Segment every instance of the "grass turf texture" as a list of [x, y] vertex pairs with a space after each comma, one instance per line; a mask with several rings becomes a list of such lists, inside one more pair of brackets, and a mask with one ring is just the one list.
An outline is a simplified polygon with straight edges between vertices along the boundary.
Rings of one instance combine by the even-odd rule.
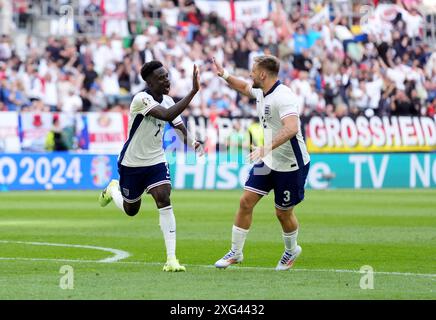
[[[262, 200], [255, 209], [253, 224], [246, 242], [243, 265], [218, 271], [211, 265], [229, 250], [232, 224], [241, 191], [188, 191], [174, 190], [172, 199], [177, 221], [177, 256], [187, 267], [187, 273], [168, 274], [162, 271], [165, 256], [164, 241], [158, 225], [158, 213], [150, 196], [145, 196], [140, 213], [134, 218], [122, 214], [113, 204], [101, 209], [97, 202], [98, 192], [12, 192], [0, 194], [0, 240], [88, 245], [113, 248], [129, 252], [132, 256], [118, 262], [110, 263], [92, 262], [110, 257], [111, 253], [92, 249], [45, 246], [0, 242], [0, 257], [9, 259], [0, 259], [0, 299], [273, 299], [436, 299], [436, 190], [366, 190], [307, 191], [306, 199], [296, 210], [300, 225], [299, 243], [304, 250], [291, 272], [277, 272], [273, 270], [283, 251], [280, 225], [274, 215], [272, 194]], [[60, 269], [64, 264], [74, 267], [74, 290], [63, 290], [59, 287]], [[374, 290], [362, 290], [359, 285], [362, 275], [357, 272], [363, 264], [374, 267]], [[49, 259], [76, 259], [85, 261], [58, 261]]]

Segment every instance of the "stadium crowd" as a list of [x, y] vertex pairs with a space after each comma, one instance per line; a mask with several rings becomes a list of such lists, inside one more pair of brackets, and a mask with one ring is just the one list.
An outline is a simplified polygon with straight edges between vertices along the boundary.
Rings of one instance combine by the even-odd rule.
[[[139, 72], [143, 62], [155, 59], [162, 61], [169, 70], [172, 83], [171, 96], [180, 99], [190, 90], [193, 63], [201, 67], [202, 89], [184, 115], [250, 117], [256, 115], [253, 102], [229, 89], [223, 80], [216, 77], [212, 71], [211, 58], [214, 57], [233, 73], [247, 79], [255, 57], [264, 54], [277, 55], [282, 62], [280, 77], [283, 83], [291, 87], [302, 103], [301, 116], [306, 117], [313, 115], [334, 116], [338, 117], [363, 115], [434, 115], [436, 106], [436, 54], [430, 45], [422, 41], [422, 17], [414, 6], [415, 1], [395, 1], [408, 12], [407, 19], [399, 13], [388, 27], [374, 32], [365, 32], [358, 19], [350, 19], [320, 4], [302, 8], [298, 4], [288, 15], [280, 2], [270, 2], [269, 18], [246, 25], [232, 25], [219, 18], [216, 13], [203, 14], [193, 1], [128, 1], [132, 12], [139, 9], [143, 17], [141, 21], [126, 17], [127, 37], [113, 33], [109, 36], [91, 37], [86, 34], [87, 27], [99, 22], [90, 18], [102, 15], [98, 0], [81, 1], [81, 11], [89, 20], [75, 26], [75, 37], [49, 37], [43, 47], [40, 37], [28, 36], [22, 44], [14, 40], [13, 31], [5, 35], [0, 29], [0, 110], [82, 112], [103, 110], [120, 111], [128, 108], [132, 95], [144, 89], [145, 85]], [[19, 12], [18, 27], [29, 20], [28, 8], [30, 1], [14, 1], [14, 9]], [[3, 10], [6, 2], [0, 2]]]

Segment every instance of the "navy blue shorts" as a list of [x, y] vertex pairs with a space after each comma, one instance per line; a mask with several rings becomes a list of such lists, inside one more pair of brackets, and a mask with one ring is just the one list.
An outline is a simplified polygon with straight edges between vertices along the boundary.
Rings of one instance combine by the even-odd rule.
[[275, 207], [279, 209], [286, 210], [300, 203], [304, 198], [305, 184], [309, 169], [310, 163], [295, 171], [285, 172], [274, 171], [269, 168], [262, 162], [254, 165], [252, 169], [250, 170], [248, 179], [245, 185], [244, 189], [261, 195], [267, 195], [273, 188], [275, 196]]
[[144, 191], [149, 192], [149, 190], [160, 185], [167, 184], [171, 184], [169, 168], [167, 163], [163, 162], [155, 165], [143, 167], [128, 167], [118, 164], [118, 170], [120, 177], [120, 190], [124, 200], [129, 203], [134, 203], [140, 199]]

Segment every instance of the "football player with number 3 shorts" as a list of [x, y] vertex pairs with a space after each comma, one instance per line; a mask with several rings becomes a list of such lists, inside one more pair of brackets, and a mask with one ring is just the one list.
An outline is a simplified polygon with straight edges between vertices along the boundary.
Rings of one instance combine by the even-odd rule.
[[259, 200], [273, 189], [275, 198], [275, 212], [284, 233], [282, 233], [285, 249], [276, 266], [276, 270], [289, 270], [303, 250], [297, 243], [298, 229], [299, 225], [293, 208], [304, 199], [305, 183], [309, 171], [310, 159], [301, 131], [298, 100], [289, 87], [282, 84], [278, 79], [280, 64], [279, 60], [273, 56], [260, 56], [255, 58], [255, 62], [250, 74], [253, 84], [247, 82], [229, 74], [217, 61], [213, 60], [214, 65], [217, 75], [226, 80], [230, 87], [247, 96], [256, 99], [257, 112], [264, 131], [264, 146], [257, 147], [249, 154], [249, 159], [255, 163], [249, 174], [235, 219], [232, 231], [232, 243], [230, 251], [215, 263], [216, 268], [224, 268], [243, 261], [243, 247], [252, 222], [253, 209]]

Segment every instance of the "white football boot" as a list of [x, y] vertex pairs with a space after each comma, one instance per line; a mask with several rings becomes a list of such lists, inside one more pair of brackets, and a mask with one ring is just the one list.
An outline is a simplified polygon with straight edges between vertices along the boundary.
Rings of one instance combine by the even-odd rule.
[[226, 255], [215, 263], [215, 267], [220, 268], [224, 268], [224, 269], [233, 264], [241, 263], [243, 260], [243, 255], [242, 253], [236, 254], [234, 251], [230, 250]]
[[295, 261], [301, 253], [302, 252], [302, 248], [298, 245], [297, 245], [293, 252], [289, 254], [286, 250], [283, 254], [277, 265], [276, 270], [279, 271], [285, 271], [290, 269], [293, 265]]

